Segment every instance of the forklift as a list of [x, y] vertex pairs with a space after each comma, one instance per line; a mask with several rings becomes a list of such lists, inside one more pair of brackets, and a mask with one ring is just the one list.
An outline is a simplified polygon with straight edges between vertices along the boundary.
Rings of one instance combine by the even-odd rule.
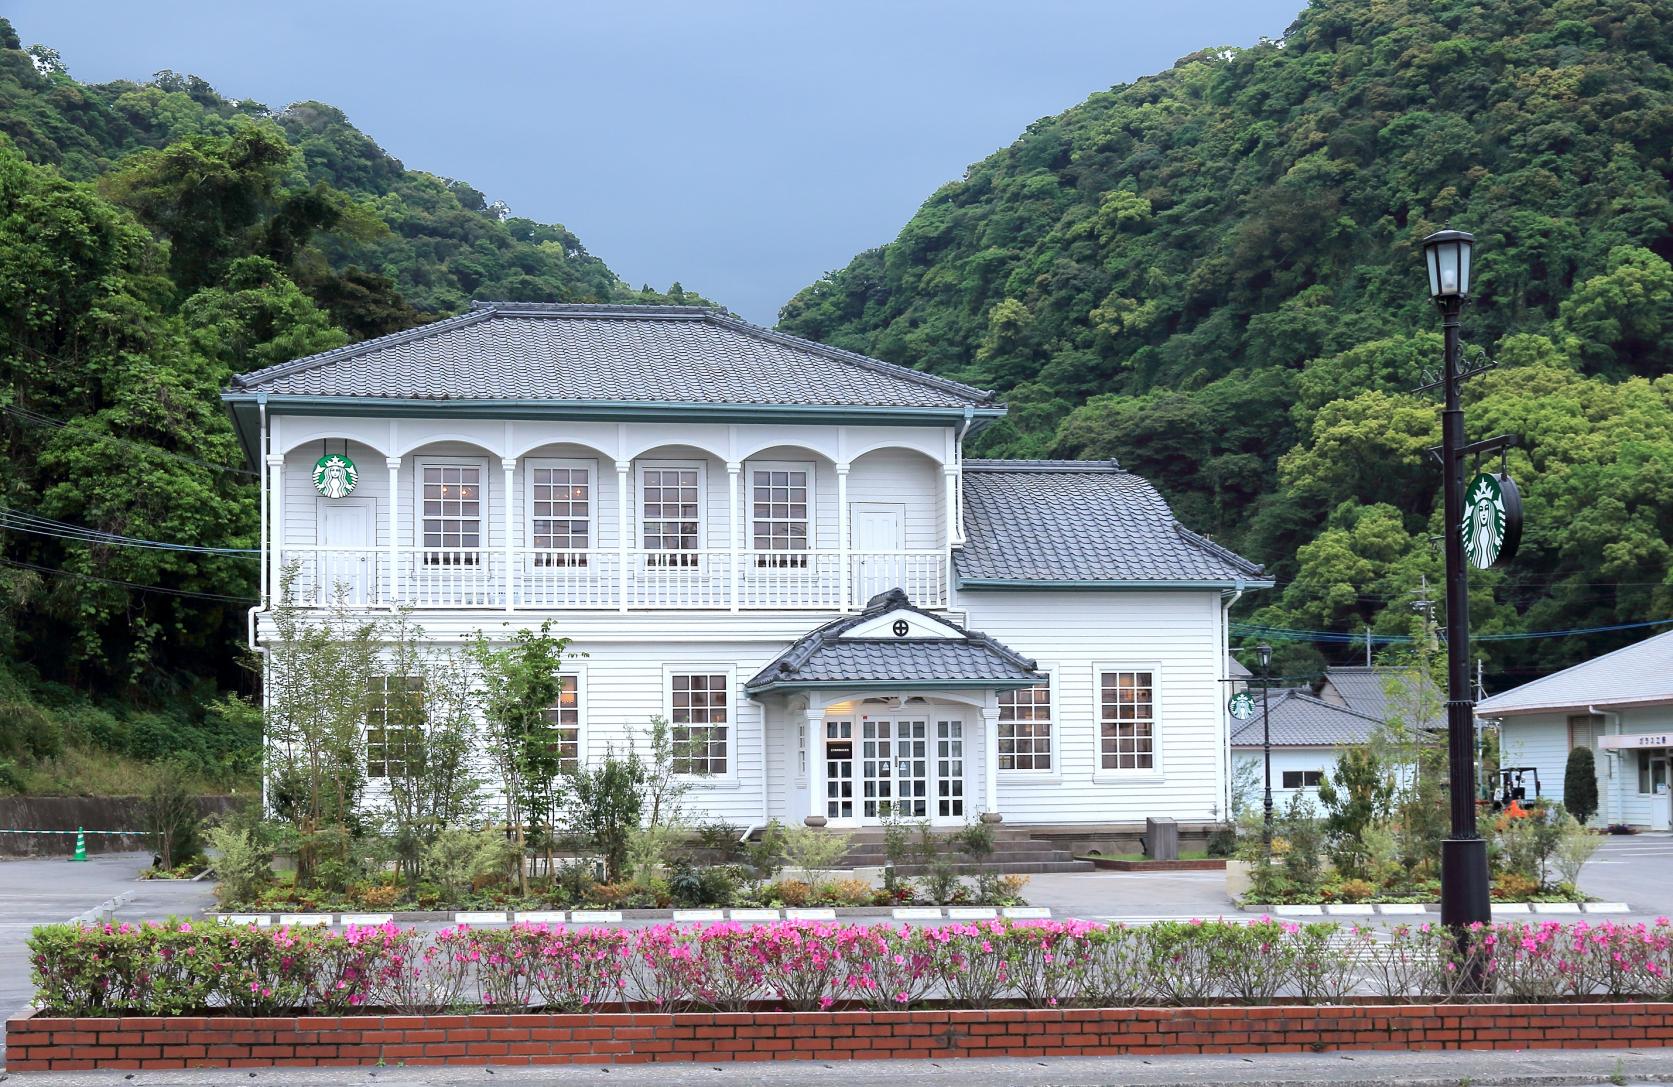
[[[1539, 800], [1541, 796], [1541, 788], [1537, 767], [1501, 767], [1498, 772], [1499, 786], [1493, 798], [1492, 808], [1495, 812], [1502, 811], [1513, 802], [1527, 803]], [[1532, 794], [1527, 791], [1531, 778]]]

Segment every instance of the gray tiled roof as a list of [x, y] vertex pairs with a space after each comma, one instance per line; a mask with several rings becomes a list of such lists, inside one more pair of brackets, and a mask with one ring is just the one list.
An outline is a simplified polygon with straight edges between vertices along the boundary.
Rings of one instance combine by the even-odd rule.
[[1673, 630], [1630, 645], [1485, 699], [1476, 706], [1478, 716], [1495, 717], [1546, 711], [1673, 703]]
[[[1304, 689], [1273, 689], [1270, 695], [1271, 743], [1277, 747], [1330, 747], [1367, 742], [1380, 723], [1379, 719], [1319, 699]], [[1251, 692], [1257, 701], [1254, 716], [1246, 722], [1237, 722], [1231, 737], [1231, 746], [1241, 748], [1261, 748], [1263, 739], [1262, 694], [1257, 690]]]
[[[1395, 714], [1407, 714], [1418, 708], [1425, 708], [1430, 711], [1426, 720], [1406, 723], [1421, 728], [1437, 727], [1444, 723], [1444, 694], [1429, 680], [1414, 672], [1380, 666], [1327, 666], [1324, 676], [1326, 683], [1335, 690], [1348, 707], [1384, 722]], [[1406, 698], [1401, 705], [1392, 705], [1386, 685], [1391, 676], [1406, 683], [1418, 682], [1427, 690], [1423, 696]]]
[[1149, 482], [1109, 461], [1000, 461], [971, 459], [965, 463], [964, 483], [966, 544], [954, 559], [961, 582], [1197, 582], [1225, 584], [1241, 581], [1264, 584], [1262, 568], [1178, 524], [1165, 500]]
[[928, 408], [992, 406], [993, 394], [943, 378], [762, 328], [707, 308], [477, 302], [467, 314], [234, 377], [234, 390], [283, 396], [356, 397], [434, 401], [639, 402]]
[[[869, 687], [936, 682], [959, 687], [1026, 687], [1046, 681], [1035, 670], [1035, 664], [982, 633], [967, 631], [946, 619], [911, 607], [904, 592], [898, 589], [874, 596], [861, 613], [823, 625], [797, 641], [746, 684], [746, 690], [791, 689], [813, 685], [846, 684]], [[901, 608], [924, 615], [936, 624], [951, 627], [964, 635], [959, 638], [841, 638], [844, 631]]]

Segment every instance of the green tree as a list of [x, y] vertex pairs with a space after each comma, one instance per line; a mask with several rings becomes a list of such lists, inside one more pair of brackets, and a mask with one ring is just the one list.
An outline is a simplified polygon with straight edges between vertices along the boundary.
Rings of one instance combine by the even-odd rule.
[[1563, 792], [1563, 806], [1575, 819], [1584, 824], [1598, 811], [1599, 801], [1595, 762], [1592, 750], [1588, 747], [1575, 747], [1569, 754], [1565, 769]]

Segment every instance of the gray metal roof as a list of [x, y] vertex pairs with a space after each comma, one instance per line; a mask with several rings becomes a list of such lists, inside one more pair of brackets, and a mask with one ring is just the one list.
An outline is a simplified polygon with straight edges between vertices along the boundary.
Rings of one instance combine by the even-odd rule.
[[[1381, 723], [1380, 719], [1319, 699], [1305, 689], [1273, 689], [1270, 695], [1271, 742], [1274, 747], [1337, 747], [1367, 742]], [[1261, 748], [1263, 740], [1262, 692], [1252, 691], [1256, 700], [1255, 714], [1249, 721], [1237, 722], [1231, 736], [1231, 746], [1237, 748]]]
[[[1323, 677], [1327, 686], [1334, 689], [1348, 707], [1382, 721], [1388, 721], [1392, 715], [1408, 713], [1415, 708], [1424, 708], [1429, 711], [1424, 720], [1405, 723], [1420, 728], [1438, 727], [1444, 723], [1444, 694], [1432, 681], [1411, 670], [1381, 666], [1327, 666]], [[1404, 684], [1419, 683], [1425, 690], [1424, 694], [1403, 699], [1403, 704], [1391, 704], [1387, 685], [1391, 679]]]
[[964, 465], [966, 545], [954, 558], [961, 585], [1047, 586], [1059, 583], [1180, 583], [1269, 585], [1260, 567], [1182, 526], [1155, 487], [1111, 461], [1005, 461], [970, 459]]
[[[750, 693], [820, 686], [849, 685], [862, 688], [905, 689], [921, 686], [1018, 688], [1042, 684], [1046, 679], [1035, 671], [1035, 663], [984, 634], [965, 630], [942, 615], [932, 615], [911, 606], [904, 592], [898, 588], [873, 597], [861, 613], [825, 624], [801, 638], [745, 685]], [[881, 615], [902, 610], [914, 612], [963, 636], [956, 638], [842, 638], [844, 632]]]
[[1559, 710], [1585, 711], [1588, 707], [1619, 707], [1673, 703], [1673, 630], [1606, 654], [1485, 699], [1476, 706], [1478, 716], [1500, 717]]
[[933, 408], [994, 407], [994, 394], [929, 374], [756, 326], [721, 312], [699, 307], [587, 305], [475, 302], [466, 314], [234, 377], [234, 392], [306, 397], [341, 397], [450, 402], [467, 401], [603, 402]]

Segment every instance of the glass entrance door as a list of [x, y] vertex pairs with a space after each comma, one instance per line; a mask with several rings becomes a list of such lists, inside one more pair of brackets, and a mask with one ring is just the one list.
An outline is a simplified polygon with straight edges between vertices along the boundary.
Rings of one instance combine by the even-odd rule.
[[928, 721], [922, 718], [866, 718], [860, 722], [860, 773], [862, 790], [861, 819], [878, 822], [888, 818], [916, 819], [929, 816]]

